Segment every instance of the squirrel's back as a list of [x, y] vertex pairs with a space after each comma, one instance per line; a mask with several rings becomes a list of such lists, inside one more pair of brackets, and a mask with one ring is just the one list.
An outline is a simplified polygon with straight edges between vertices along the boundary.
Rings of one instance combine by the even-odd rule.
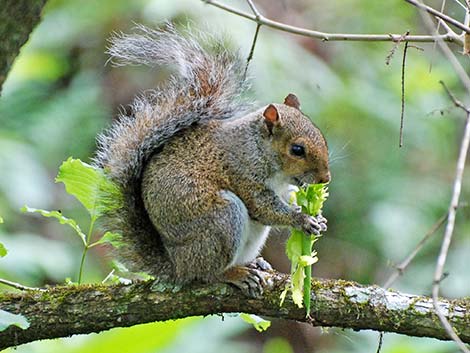
[[113, 36], [108, 52], [111, 57], [111, 62], [116, 65], [146, 65], [151, 66], [166, 65], [175, 66], [176, 72], [165, 84], [154, 90], [137, 97], [131, 105], [131, 114], [120, 116], [109, 129], [98, 137], [98, 148], [94, 164], [104, 169], [109, 176], [120, 188], [124, 197], [124, 206], [107, 215], [107, 228], [121, 233], [125, 239], [123, 252], [125, 257], [130, 258], [138, 270], [151, 271], [158, 267], [158, 272], [165, 272], [164, 266], [169, 266], [168, 260], [158, 261], [165, 255], [159, 236], [153, 227], [142, 202], [140, 188], [143, 169], [151, 156], [155, 153], [176, 134], [196, 124], [202, 124], [213, 119], [225, 119], [245, 114], [251, 105], [242, 98], [247, 86], [244, 76], [244, 62], [237, 54], [226, 50], [221, 39], [194, 32], [179, 33], [170, 24], [163, 30], [155, 30], [137, 25], [137, 33], [129, 35], [121, 34]]

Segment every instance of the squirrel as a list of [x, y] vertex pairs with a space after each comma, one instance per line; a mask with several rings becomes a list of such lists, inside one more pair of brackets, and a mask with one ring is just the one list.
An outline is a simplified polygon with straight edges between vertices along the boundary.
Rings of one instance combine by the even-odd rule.
[[122, 206], [106, 215], [105, 229], [123, 234], [124, 246], [118, 250], [125, 263], [132, 268], [155, 275], [162, 280], [181, 285], [195, 281], [210, 282], [221, 281], [234, 284], [249, 296], [256, 297], [262, 294], [267, 282], [266, 271], [271, 266], [259, 256], [271, 226], [289, 226], [298, 228], [311, 235], [326, 229], [326, 219], [320, 215], [313, 217], [301, 213], [298, 207], [289, 204], [283, 196], [291, 185], [299, 186], [309, 183], [325, 183], [330, 181], [327, 143], [320, 130], [301, 112], [298, 98], [290, 93], [282, 104], [273, 103], [256, 110], [244, 96], [249, 86], [245, 77], [244, 62], [238, 53], [226, 50], [221, 39], [198, 33], [177, 31], [171, 24], [159, 31], [139, 25], [135, 34], [114, 34], [108, 52], [114, 65], [168, 65], [176, 67], [176, 72], [164, 86], [136, 97], [131, 106], [132, 114], [122, 114], [97, 140], [98, 146], [94, 161], [120, 188], [124, 200]]

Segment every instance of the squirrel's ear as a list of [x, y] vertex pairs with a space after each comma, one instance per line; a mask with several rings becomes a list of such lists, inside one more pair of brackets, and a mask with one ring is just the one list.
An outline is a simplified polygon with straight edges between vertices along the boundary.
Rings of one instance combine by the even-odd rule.
[[273, 104], [270, 104], [265, 110], [263, 113], [264, 119], [265, 117], [265, 122], [270, 133], [271, 134], [272, 134], [272, 130], [274, 126], [278, 124], [279, 120], [279, 117], [277, 109]]
[[284, 103], [285, 105], [298, 109], [300, 109], [300, 102], [296, 95], [291, 93], [285, 98]]

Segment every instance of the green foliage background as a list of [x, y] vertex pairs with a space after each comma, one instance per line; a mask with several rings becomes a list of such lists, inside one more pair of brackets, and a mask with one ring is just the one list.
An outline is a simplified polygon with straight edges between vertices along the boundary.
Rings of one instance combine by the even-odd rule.
[[[325, 133], [331, 149], [333, 179], [329, 187], [330, 195], [323, 214], [329, 219], [329, 230], [316, 246], [321, 260], [313, 268], [314, 276], [350, 279], [364, 283], [384, 284], [393, 264], [402, 260], [437, 219], [445, 213], [449, 199], [463, 117], [446, 98], [438, 81], [443, 80], [457, 94], [463, 97], [455, 75], [438, 53], [432, 54], [432, 44], [420, 45], [425, 51], [409, 50], [406, 79], [405, 147], [398, 149], [401, 47], [388, 67], [384, 62], [392, 43], [360, 43], [315, 41], [262, 28], [251, 68], [253, 95], [260, 103], [279, 102], [291, 91], [299, 96], [303, 109]], [[52, 220], [22, 214], [19, 210], [24, 204], [39, 208], [57, 210], [86, 223], [88, 216], [54, 179], [61, 162], [71, 156], [88, 162], [95, 148], [94, 137], [129, 103], [136, 92], [156, 85], [168, 76], [168, 71], [146, 68], [113, 68], [106, 64], [106, 40], [113, 31], [129, 31], [134, 21], [154, 25], [166, 20], [228, 33], [233, 47], [240, 46], [243, 53], [248, 53], [255, 27], [253, 23], [194, 0], [81, 0], [50, 0], [44, 12], [44, 19], [21, 52], [5, 85], [0, 102], [0, 214], [5, 221], [0, 226], [0, 241], [8, 248], [8, 255], [0, 260], [0, 277], [32, 286], [61, 283], [69, 276], [75, 281], [82, 248], [78, 237]], [[377, 333], [360, 333], [331, 329], [325, 332], [302, 325], [277, 320], [267, 332], [260, 334], [239, 319], [214, 317], [189, 319], [114, 330], [100, 334], [29, 344], [18, 348], [15, 352], [191, 352], [367, 352], [375, 351]], [[296, 25], [334, 32], [369, 33], [403, 33], [408, 30], [423, 33], [418, 14], [402, 0], [309, 0], [276, 2], [264, 0], [257, 2], [266, 15]], [[458, 215], [454, 242], [446, 269], [450, 274], [443, 285], [443, 295], [453, 297], [469, 295], [468, 255], [470, 251], [470, 214], [468, 208], [461, 208]], [[411, 267], [395, 286], [398, 290], [429, 295], [436, 255], [440, 244], [441, 230], [426, 246]], [[426, 339], [415, 339], [386, 334], [382, 353], [417, 352], [451, 352], [456, 350], [452, 344]], [[104, 247], [91, 249], [85, 268], [85, 282], [101, 281], [111, 270]], [[265, 255], [280, 269], [289, 270], [287, 259], [283, 259], [285, 237], [278, 236], [271, 239]], [[470, 182], [468, 176], [464, 179], [463, 200], [468, 202]], [[456, 17], [464, 13], [452, 2], [449, 12]], [[226, 2], [248, 11], [244, 1]], [[432, 55], [434, 61], [432, 72], [428, 70]]]

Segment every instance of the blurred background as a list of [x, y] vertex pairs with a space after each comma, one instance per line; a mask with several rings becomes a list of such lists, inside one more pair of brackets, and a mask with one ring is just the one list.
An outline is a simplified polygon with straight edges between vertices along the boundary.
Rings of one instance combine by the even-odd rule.
[[[252, 95], [261, 105], [281, 101], [292, 91], [300, 98], [303, 110], [324, 131], [330, 147], [332, 176], [329, 199], [324, 212], [329, 221], [329, 230], [316, 245], [320, 260], [314, 267], [314, 276], [352, 280], [365, 284], [383, 285], [393, 271], [393, 266], [405, 258], [425, 234], [447, 210], [464, 117], [450, 102], [438, 81], [443, 80], [457, 96], [463, 97], [456, 75], [432, 44], [418, 44], [422, 51], [409, 47], [407, 60], [404, 147], [398, 148], [399, 134], [402, 46], [398, 49], [388, 66], [385, 62], [393, 43], [324, 42], [283, 33], [262, 27], [250, 69], [253, 80]], [[104, 53], [110, 34], [115, 31], [131, 31], [135, 22], [156, 26], [168, 21], [228, 34], [232, 48], [239, 47], [247, 57], [256, 25], [252, 22], [194, 0], [49, 0], [42, 20], [21, 52], [5, 84], [0, 102], [0, 214], [6, 222], [0, 226], [0, 240], [9, 250], [8, 255], [0, 260], [0, 277], [31, 286], [64, 283], [68, 277], [76, 282], [82, 248], [80, 238], [53, 220], [22, 214], [19, 210], [23, 205], [61, 211], [87, 225], [87, 212], [53, 180], [61, 163], [70, 156], [89, 162], [95, 150], [95, 138], [130, 101], [136, 93], [155, 86], [168, 77], [168, 70], [139, 67], [111, 68]], [[197, 318], [143, 325], [96, 334], [28, 344], [7, 352], [71, 352], [249, 352], [278, 353], [303, 352], [375, 352], [378, 340], [376, 332], [312, 328], [304, 324], [275, 320], [267, 332], [259, 333], [239, 318], [226, 315], [224, 321], [219, 317]], [[298, 26], [330, 32], [359, 33], [425, 33], [419, 14], [402, 0], [377, 1], [373, 0], [256, 0], [261, 12], [272, 19]], [[455, 235], [446, 268], [449, 275], [443, 283], [441, 294], [452, 298], [470, 295], [468, 260], [470, 252], [470, 208], [460, 208], [458, 214]], [[392, 286], [401, 291], [429, 296], [435, 263], [443, 232], [442, 227], [422, 250], [406, 273]], [[423, 352], [457, 352], [454, 344], [386, 333], [382, 353]], [[84, 282], [101, 282], [112, 269], [106, 247], [95, 247], [86, 259]], [[285, 233], [272, 235], [263, 255], [279, 270], [289, 272], [289, 265], [284, 253]], [[461, 21], [465, 12], [454, 2], [448, 2], [448, 13]], [[462, 201], [470, 200], [470, 180], [468, 173], [464, 181]], [[232, 6], [249, 11], [245, 1], [225, 1]], [[429, 5], [439, 8], [441, 1], [428, 1]]]

